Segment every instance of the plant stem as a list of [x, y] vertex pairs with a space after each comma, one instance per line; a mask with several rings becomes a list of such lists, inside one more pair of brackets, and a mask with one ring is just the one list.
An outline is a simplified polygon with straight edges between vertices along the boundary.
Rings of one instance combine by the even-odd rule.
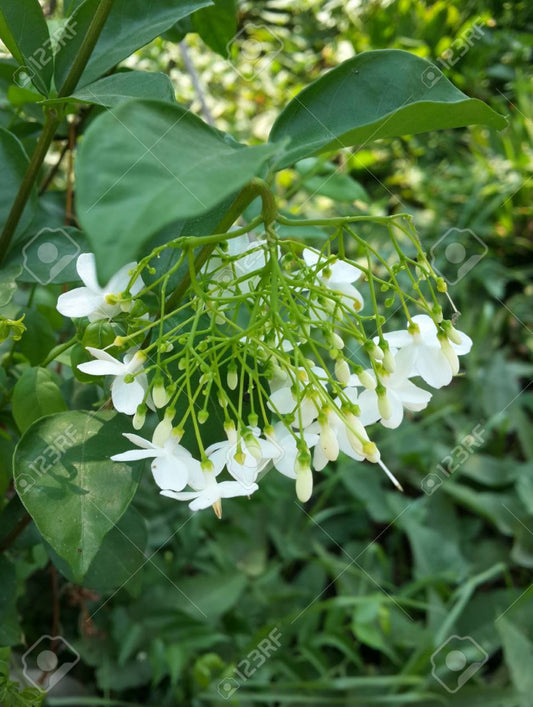
[[51, 363], [58, 356], [65, 351], [72, 347], [77, 340], [77, 335], [65, 342], [60, 344], [59, 344], [52, 349], [49, 353], [45, 360], [41, 363], [41, 367], [45, 367]]
[[[261, 196], [263, 204], [262, 211], [263, 221], [266, 227], [276, 219], [276, 205], [274, 196], [265, 181], [254, 177], [240, 192], [229, 209], [215, 229], [215, 233], [225, 233], [254, 199]], [[183, 279], [168, 299], [165, 307], [166, 311], [172, 311], [179, 303], [191, 284], [190, 272], [187, 272]], [[194, 262], [195, 272], [198, 272], [208, 259], [219, 241], [204, 245]]]
[[[43, 129], [29, 163], [16, 197], [14, 201], [0, 237], [0, 264], [5, 257], [14, 234], [39, 173], [41, 167], [62, 117], [61, 113], [50, 109], [45, 109], [45, 121]], [[113, 4], [114, 0], [101, 0], [95, 12], [93, 19], [65, 80], [59, 92], [58, 97], [68, 96], [75, 88], [85, 68]]]

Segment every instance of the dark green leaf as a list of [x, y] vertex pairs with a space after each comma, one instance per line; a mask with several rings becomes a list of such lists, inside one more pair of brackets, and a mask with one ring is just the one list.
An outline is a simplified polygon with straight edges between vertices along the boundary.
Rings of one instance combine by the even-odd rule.
[[14, 74], [14, 81], [20, 86], [27, 86], [33, 83], [43, 94], [47, 95], [49, 90], [53, 73], [53, 55], [49, 33], [43, 13], [38, 0], [0, 0], [0, 37], [14, 57], [21, 66]]
[[124, 463], [114, 463], [109, 460], [110, 455], [124, 450], [127, 446], [120, 433], [131, 429], [129, 420], [108, 411], [94, 413], [82, 411], [70, 411], [49, 416], [34, 423], [25, 433], [16, 448], [14, 457], [15, 485], [20, 498], [36, 524], [43, 537], [61, 557], [67, 561], [77, 582], [83, 578], [97, 553], [105, 536], [119, 520], [132, 500], [139, 481], [130, 466]]
[[[149, 4], [144, 0], [115, 0], [107, 20], [78, 86], [85, 86], [99, 78], [118, 63], [168, 29], [176, 22], [189, 15], [196, 10], [211, 4], [211, 0], [152, 0]], [[73, 13], [69, 22], [71, 27], [76, 29], [73, 36], [61, 43], [61, 47], [56, 57], [56, 83], [59, 88], [63, 83], [94, 15], [95, 9], [101, 0], [85, 0]]]
[[65, 411], [67, 407], [60, 390], [50, 372], [43, 368], [30, 368], [25, 370], [15, 385], [13, 392], [12, 405], [13, 414], [16, 423], [22, 433], [35, 421], [47, 415]]
[[235, 0], [214, 0], [214, 6], [208, 7], [195, 12], [192, 16], [192, 24], [194, 29], [211, 49], [224, 57], [228, 57], [229, 51], [228, 46], [235, 35], [237, 30], [237, 10]]
[[[49, 321], [42, 313], [35, 309], [27, 308], [22, 308], [17, 315], [19, 317], [24, 314], [23, 324], [25, 325], [26, 329], [17, 347], [19, 352], [25, 356], [33, 367], [43, 362], [47, 355], [56, 343], [56, 335]], [[55, 412], [58, 410], [52, 410], [49, 412]]]
[[329, 150], [338, 150], [344, 147], [365, 144], [372, 140], [481, 123], [499, 129], [506, 127], [506, 120], [481, 101], [469, 98], [455, 87], [433, 64], [410, 53], [399, 50], [367, 51], [343, 63], [307, 87], [290, 102], [278, 117], [271, 131], [270, 142], [278, 141], [288, 137], [291, 141], [277, 166], [281, 169], [305, 157]]
[[98, 80], [75, 92], [72, 97], [80, 101], [99, 105], [110, 108], [115, 107], [120, 103], [133, 98], [154, 99], [171, 102], [175, 102], [175, 96], [172, 84], [168, 76], [159, 72], [152, 73], [137, 71], [121, 72]]
[[533, 692], [533, 673], [531, 669], [533, 662], [533, 642], [526, 634], [523, 629], [527, 627], [519, 627], [510, 622], [506, 617], [502, 617], [496, 622], [496, 626], [502, 638], [504, 652], [506, 657], [506, 663], [510, 671], [512, 682], [519, 693], [524, 697], [530, 699]]
[[92, 123], [82, 142], [77, 162], [77, 200], [78, 217], [92, 244], [101, 278], [106, 281], [124, 264], [137, 256], [142, 245], [161, 228], [177, 219], [186, 219], [204, 213], [235, 192], [261, 171], [265, 162], [278, 150], [277, 146], [267, 145], [244, 147], [181, 107], [153, 101], [129, 101], [110, 113], [103, 114]]
[[3, 307], [8, 304], [11, 300], [17, 287], [16, 280], [20, 275], [22, 270], [22, 266], [18, 264], [11, 264], [8, 266], [3, 268], [0, 272], [0, 307]]
[[[0, 128], [0, 163], [3, 167], [0, 171], [0, 223], [5, 223], [29, 162], [28, 158], [20, 141], [11, 133], [3, 128]], [[16, 232], [22, 232], [30, 223], [36, 206], [37, 196], [35, 188], [33, 188], [28, 202], [24, 210]]]
[[[141, 575], [141, 569], [146, 561], [144, 554], [147, 537], [147, 530], [145, 520], [131, 505], [116, 525], [106, 535], [83, 580], [83, 586], [100, 592], [111, 591], [119, 587], [131, 588], [138, 585]], [[67, 579], [73, 581], [73, 575], [67, 563], [50, 549], [51, 556], [54, 563]], [[137, 582], [132, 581], [136, 578]]]

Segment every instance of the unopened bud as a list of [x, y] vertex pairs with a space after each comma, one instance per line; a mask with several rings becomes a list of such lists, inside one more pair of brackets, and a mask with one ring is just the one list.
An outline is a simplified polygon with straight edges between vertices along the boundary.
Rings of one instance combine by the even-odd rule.
[[257, 438], [250, 432], [244, 434], [244, 440], [246, 447], [247, 451], [253, 456], [256, 461], [261, 461], [263, 457], [261, 447], [259, 442]]
[[383, 365], [385, 369], [388, 373], [394, 373], [396, 366], [394, 357], [388, 348], [384, 353]]
[[447, 285], [445, 281], [442, 277], [438, 277], [436, 281], [436, 287], [438, 292], [442, 293], [446, 293], [447, 291]]
[[307, 502], [311, 498], [313, 487], [313, 475], [309, 463], [303, 463], [297, 460], [295, 464], [296, 482], [296, 494], [299, 501], [303, 503]]
[[340, 350], [344, 348], [345, 344], [344, 340], [336, 333], [332, 333], [332, 343], [334, 347]]
[[378, 410], [382, 418], [386, 420], [390, 418], [392, 413], [390, 402], [388, 397], [386, 391], [378, 393], [377, 400]]
[[236, 390], [238, 383], [238, 376], [237, 369], [234, 365], [228, 369], [227, 376], [227, 385], [230, 390]]
[[152, 396], [154, 404], [157, 408], [161, 408], [165, 406], [169, 401], [169, 397], [168, 393], [163, 384], [163, 381], [160, 377], [156, 379], [154, 386], [152, 390]]
[[142, 428], [145, 422], [147, 412], [147, 408], [145, 404], [140, 404], [137, 408], [133, 418], [132, 424], [134, 429], [138, 430]]
[[463, 342], [459, 333], [454, 327], [450, 321], [443, 321], [441, 326], [443, 330], [447, 336], [451, 341], [457, 345], [459, 345]]
[[207, 410], [201, 410], [198, 414], [197, 418], [199, 423], [200, 424], [204, 424], [207, 420], [209, 418], [209, 414]]
[[384, 353], [382, 349], [378, 345], [371, 341], [368, 341], [364, 346], [364, 348], [367, 352], [371, 358], [381, 361], [384, 357]]
[[335, 374], [340, 383], [344, 385], [348, 385], [350, 378], [350, 369], [348, 364], [345, 359], [338, 358], [335, 364]]
[[363, 370], [358, 376], [360, 383], [366, 388], [372, 390], [376, 389], [376, 380], [372, 376], [367, 370]]
[[334, 461], [338, 458], [339, 452], [339, 446], [337, 438], [330, 426], [327, 423], [321, 427], [320, 441], [320, 445], [324, 454], [329, 461]]

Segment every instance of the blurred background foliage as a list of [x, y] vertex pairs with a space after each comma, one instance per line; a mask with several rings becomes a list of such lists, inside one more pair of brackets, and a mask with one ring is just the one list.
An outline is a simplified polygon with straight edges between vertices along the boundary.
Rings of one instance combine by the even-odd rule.
[[[227, 501], [221, 522], [208, 512], [197, 514], [156, 494], [148, 473], [118, 531], [135, 539], [109, 555], [83, 588], [73, 585], [60, 565], [30, 524], [12, 548], [26, 587], [17, 604], [27, 640], [48, 632], [58, 610], [61, 633], [81, 654], [81, 662], [46, 699], [49, 705], [275, 705], [482, 705], [527, 707], [533, 693], [533, 441], [532, 430], [533, 270], [531, 59], [533, 40], [533, 8], [529, 2], [377, 0], [261, 0], [239, 4], [237, 32], [228, 60], [212, 51], [190, 27], [176, 27], [167, 39], [158, 39], [125, 62], [132, 67], [169, 72], [178, 100], [242, 140], [264, 139], [280, 107], [311, 80], [361, 50], [398, 47], [435, 61], [476, 24], [482, 33], [446, 73], [466, 94], [481, 98], [511, 120], [501, 135], [480, 127], [391, 140], [304, 162], [279, 174], [277, 188], [284, 210], [309, 216], [364, 212], [379, 214], [406, 211], [414, 215], [422, 241], [453, 285], [452, 297], [461, 314], [458, 326], [475, 340], [474, 350], [464, 361], [464, 374], [448, 389], [436, 393], [428, 409], [393, 432], [382, 430], [377, 441], [388, 464], [406, 490], [400, 496], [376, 468], [342, 459], [317, 476], [316, 493], [304, 509], [295, 501], [292, 484], [272, 472], [254, 499]], [[452, 636], [460, 637], [469, 665], [483, 654], [482, 665], [460, 690], [459, 672], [440, 664], [438, 675], [450, 687], [446, 691], [431, 673], [447, 649], [435, 653]], [[481, 255], [463, 278], [445, 255], [443, 240], [450, 228], [460, 229], [467, 254]], [[243, 663], [273, 629], [281, 634], [278, 646], [260, 668], [242, 680]], [[380, 233], [369, 228], [361, 232], [380, 246]], [[307, 234], [320, 241], [319, 229]], [[55, 188], [63, 188], [59, 171]], [[20, 630], [5, 623], [4, 631]]]

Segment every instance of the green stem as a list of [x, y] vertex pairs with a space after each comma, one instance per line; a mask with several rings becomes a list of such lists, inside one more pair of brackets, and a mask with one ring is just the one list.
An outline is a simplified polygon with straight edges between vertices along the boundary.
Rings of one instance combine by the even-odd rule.
[[58, 345], [52, 349], [46, 359], [42, 362], [41, 367], [45, 367], [51, 363], [58, 356], [62, 353], [67, 350], [76, 343], [77, 339], [77, 335], [68, 340], [68, 341]]
[[[14, 201], [0, 237], [0, 264], [5, 257], [11, 241], [38, 176], [41, 167], [62, 117], [60, 113], [47, 109], [45, 113], [45, 121], [43, 129], [29, 163], [16, 197]], [[57, 96], [62, 97], [68, 96], [75, 88], [84, 70], [115, 0], [100, 0], [91, 23], [65, 80]]]
[[288, 218], [280, 214], [276, 215], [276, 220], [280, 223], [287, 226], [306, 226], [310, 225], [323, 226], [336, 226], [347, 225], [351, 223], [368, 221], [385, 224], [403, 218], [410, 220], [412, 218], [409, 214], [403, 213], [387, 216], [359, 215], [355, 216], [309, 219], [296, 219]]
[[[250, 203], [260, 196], [263, 202], [262, 215], [265, 226], [270, 224], [276, 219], [276, 205], [274, 196], [265, 181], [254, 177], [240, 192], [229, 209], [215, 229], [215, 233], [225, 233], [243, 212]], [[188, 271], [183, 279], [166, 302], [166, 310], [171, 311], [175, 309], [191, 285], [191, 275]], [[194, 264], [195, 272], [198, 272], [208, 259], [220, 240], [205, 245], [196, 258]]]

